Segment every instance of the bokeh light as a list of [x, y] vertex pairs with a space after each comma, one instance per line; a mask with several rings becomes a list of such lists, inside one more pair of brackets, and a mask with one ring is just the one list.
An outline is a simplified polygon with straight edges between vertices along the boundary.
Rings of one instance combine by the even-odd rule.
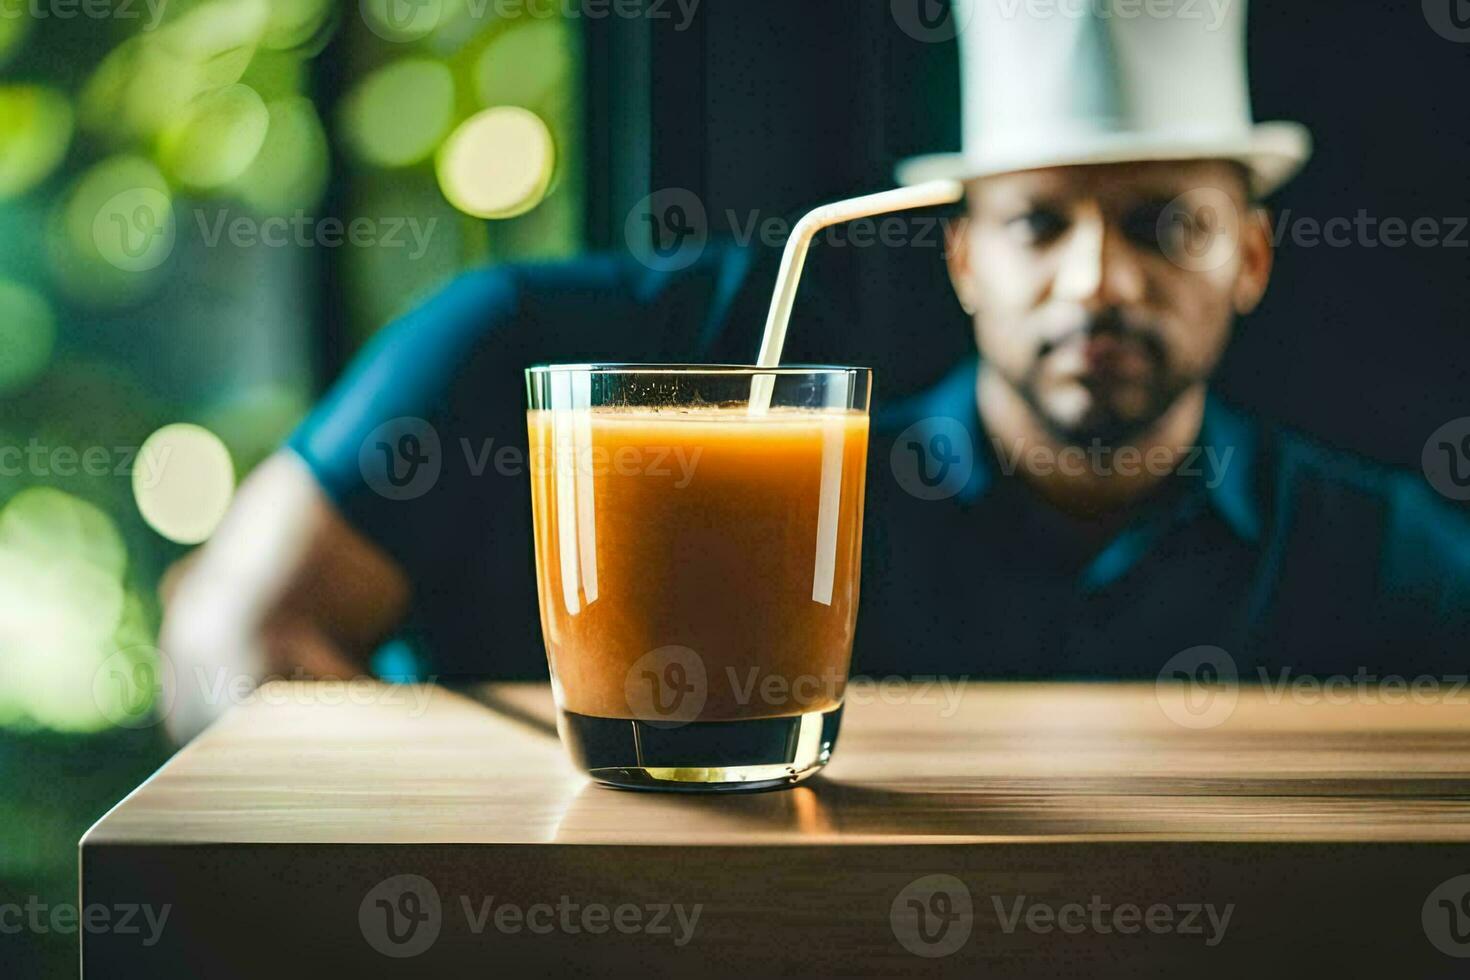
[[443, 19], [445, 6], [444, 0], [359, 0], [358, 5], [364, 22], [370, 31], [385, 40], [396, 43], [415, 41], [426, 37], [438, 27]]
[[325, 42], [334, 26], [334, 13], [337, 8], [334, 0], [270, 0], [268, 15], [260, 42], [267, 48], [279, 50], [307, 49], [313, 51]]
[[453, 119], [455, 90], [450, 68], [442, 63], [428, 58], [406, 58], [388, 65], [368, 75], [346, 99], [343, 111], [344, 130], [356, 154], [365, 161], [384, 166], [406, 166], [428, 159], [443, 138]]
[[164, 133], [160, 143], [160, 157], [169, 171], [182, 182], [196, 188], [214, 188], [239, 178], [249, 168], [264, 144], [270, 123], [270, 113], [260, 95], [248, 85], [235, 84], [203, 94], [189, 107], [180, 120]]
[[153, 287], [157, 276], [146, 274], [161, 268], [172, 252], [176, 233], [170, 190], [166, 179], [151, 162], [139, 156], [125, 155], [104, 159], [82, 175], [66, 198], [49, 238], [51, 264], [60, 284], [78, 301], [97, 307], [132, 301]]
[[0, 200], [26, 193], [51, 174], [65, 156], [72, 137], [73, 112], [65, 95], [53, 89], [30, 85], [0, 86]]
[[121, 630], [136, 623], [122, 581], [128, 558], [119, 532], [105, 513], [85, 501], [51, 488], [31, 488], [16, 495], [0, 512], [0, 677], [0, 718], [27, 721], [57, 730], [92, 731], [110, 724], [91, 696], [92, 682], [98, 669], [115, 648]]
[[481, 106], [516, 105], [533, 109], [544, 109], [567, 84], [573, 72], [572, 57], [565, 24], [552, 20], [530, 22], [501, 34], [488, 44], [475, 63], [476, 92]]
[[[58, 903], [75, 894], [75, 840], [89, 821], [155, 768], [169, 748], [157, 718], [159, 579], [185, 546], [208, 536], [231, 501], [234, 481], [276, 450], [313, 403], [317, 372], [338, 366], [354, 346], [454, 275], [483, 263], [574, 254], [584, 234], [578, 24], [539, 1], [536, 12], [471, 0], [135, 0], [129, 18], [118, 0], [0, 0], [0, 160], [0, 446], [68, 453], [0, 472], [0, 770], [19, 776], [0, 792], [0, 861], [18, 891]], [[202, 225], [298, 214], [308, 221], [403, 218], [411, 224], [372, 245], [211, 248]], [[472, 112], [520, 105], [547, 125], [522, 118], [524, 132], [477, 144], [473, 123], [442, 159], [435, 155]], [[42, 959], [29, 959], [31, 976], [74, 969], [74, 949], [55, 941]], [[160, 429], [142, 456], [130, 449], [167, 420], [188, 419], [207, 430]], [[462, 207], [509, 220], [488, 223], [466, 217], [440, 187], [444, 177]]]
[[162, 536], [180, 544], [199, 544], [211, 535], [226, 512], [234, 493], [234, 468], [228, 449], [215, 434], [198, 425], [178, 423], [163, 427], [149, 436], [140, 449], [133, 470], [132, 487], [139, 511], [147, 523]]
[[29, 383], [44, 371], [50, 360], [56, 340], [56, 317], [51, 305], [43, 295], [21, 284], [0, 279], [0, 353], [0, 397]]
[[121, 537], [111, 519], [97, 507], [53, 488], [37, 487], [19, 492], [0, 513], [0, 547], [13, 556], [19, 555], [38, 563], [64, 558], [81, 562], [113, 579], [121, 578], [127, 563], [126, 551]]
[[264, 37], [271, 20], [272, 12], [269, 0], [210, 0], [193, 7], [155, 33], [151, 39], [175, 60], [194, 63], [202, 69], [204, 88], [229, 85], [239, 81]]
[[325, 191], [329, 175], [330, 152], [326, 134], [313, 104], [306, 97], [294, 96], [268, 103], [269, 125], [265, 141], [255, 159], [231, 188], [256, 210], [268, 214], [287, 214], [299, 209], [310, 209], [319, 202]]
[[[80, 97], [82, 126], [120, 141], [156, 135], [178, 124], [201, 95], [238, 83], [251, 63], [271, 13], [265, 0], [212, 0], [193, 7], [158, 30], [128, 38], [104, 58], [87, 82]], [[174, 4], [166, 8], [171, 15]]]
[[472, 216], [490, 219], [514, 217], [529, 211], [543, 199], [550, 185], [556, 167], [555, 141], [545, 123], [533, 112], [516, 106], [498, 106], [478, 113], [460, 125], [440, 149], [436, 168], [441, 191], [456, 208]]
[[169, 55], [149, 35], [127, 39], [102, 59], [83, 87], [79, 99], [79, 119], [85, 129], [119, 140], [154, 134], [179, 113], [201, 86], [202, 70], [197, 66]]

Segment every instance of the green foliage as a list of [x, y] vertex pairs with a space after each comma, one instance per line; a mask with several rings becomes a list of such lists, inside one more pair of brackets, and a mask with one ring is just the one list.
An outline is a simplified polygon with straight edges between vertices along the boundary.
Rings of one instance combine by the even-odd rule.
[[[323, 309], [314, 272], [330, 262], [346, 287], [339, 331], [357, 341], [459, 271], [482, 261], [565, 255], [580, 247], [582, 192], [576, 23], [541, 17], [498, 17], [492, 5], [443, 0], [430, 22], [390, 25], [385, 4], [312, 0], [168, 0], [160, 20], [32, 17], [20, 0], [0, 0], [0, 337], [0, 543], [0, 890], [65, 902], [75, 896], [75, 842], [83, 830], [166, 757], [161, 727], [132, 728], [153, 689], [136, 683], [156, 661], [160, 577], [186, 551], [149, 529], [135, 501], [128, 456], [161, 426], [184, 421], [200, 424], [222, 439], [242, 476], [277, 447], [310, 406], [314, 317]], [[532, 111], [550, 128], [558, 170], [528, 182], [532, 195], [489, 225], [454, 209], [436, 179], [434, 157], [457, 127], [485, 109], [510, 105]], [[273, 251], [203, 241], [200, 216], [320, 220], [327, 199], [338, 217], [418, 222], [423, 248], [298, 244]], [[75, 937], [23, 936], [5, 951], [20, 975], [74, 974]], [[341, 76], [340, 92], [324, 98], [319, 82]]]

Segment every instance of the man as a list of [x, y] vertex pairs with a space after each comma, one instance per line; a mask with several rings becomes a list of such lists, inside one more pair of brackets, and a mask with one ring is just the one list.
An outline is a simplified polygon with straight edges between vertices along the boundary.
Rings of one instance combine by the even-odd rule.
[[[982, 3], [963, 36], [967, 91], [966, 153], [911, 162], [903, 180], [950, 176], [968, 181], [967, 215], [953, 225], [948, 256], [956, 295], [973, 319], [980, 354], [932, 390], [876, 414], [855, 667], [868, 672], [1151, 677], [1177, 652], [1216, 646], [1249, 677], [1255, 667], [1352, 673], [1463, 670], [1463, 639], [1470, 624], [1470, 527], [1416, 477], [1383, 471], [1220, 405], [1207, 389], [1237, 317], [1253, 311], [1271, 279], [1272, 247], [1257, 199], [1289, 178], [1309, 155], [1307, 133], [1293, 124], [1251, 124], [1244, 71], [1242, 3], [1219, 26], [1177, 18], [1029, 17]], [[352, 676], [398, 630], [422, 674], [538, 676], [544, 671], [532, 566], [521, 369], [534, 362], [741, 362], [754, 352], [774, 270], [748, 251], [719, 248], [680, 273], [655, 273], [627, 258], [474, 272], [379, 336], [283, 451], [248, 479], [228, 519], [173, 589], [162, 643], [177, 667]], [[212, 713], [183, 683], [172, 723], [186, 734]]]

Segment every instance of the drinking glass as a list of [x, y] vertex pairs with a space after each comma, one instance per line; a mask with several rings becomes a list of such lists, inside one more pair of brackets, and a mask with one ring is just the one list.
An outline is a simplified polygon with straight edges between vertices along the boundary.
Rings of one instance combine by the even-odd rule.
[[574, 365], [533, 367], [526, 372], [536, 568], [541, 618], [563, 740], [577, 764], [602, 783], [628, 788], [697, 791], [752, 790], [792, 785], [818, 771], [829, 759], [838, 734], [858, 603], [871, 372], [853, 367]]

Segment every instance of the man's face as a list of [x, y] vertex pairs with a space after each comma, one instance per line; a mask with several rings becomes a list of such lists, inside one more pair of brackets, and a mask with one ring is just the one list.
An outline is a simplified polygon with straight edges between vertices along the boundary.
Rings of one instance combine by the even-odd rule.
[[1053, 436], [1071, 444], [1118, 444], [1151, 428], [1184, 392], [1208, 379], [1228, 342], [1234, 315], [1255, 308], [1269, 277], [1271, 251], [1264, 224], [1250, 207], [1244, 177], [1234, 165], [1217, 160], [1053, 168], [984, 178], [969, 185], [969, 220], [957, 229], [950, 260], [952, 276], [961, 301], [973, 311], [979, 347], [987, 367], [1013, 388]]

